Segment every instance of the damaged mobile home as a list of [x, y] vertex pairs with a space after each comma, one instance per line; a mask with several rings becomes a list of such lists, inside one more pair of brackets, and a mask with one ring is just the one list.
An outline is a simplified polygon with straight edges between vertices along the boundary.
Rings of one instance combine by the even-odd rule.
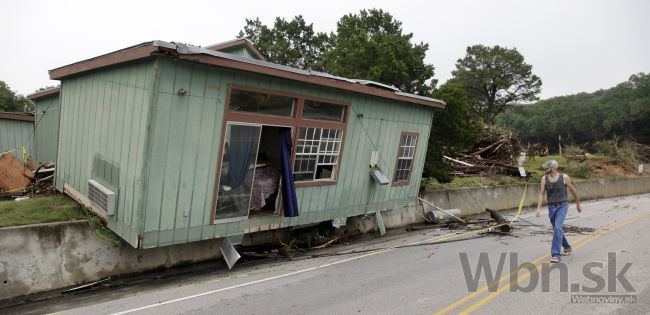
[[60, 118], [55, 187], [90, 207], [107, 222], [108, 227], [134, 247], [149, 248], [213, 238], [229, 237], [235, 240], [244, 234], [314, 223], [416, 205], [428, 138], [435, 109], [444, 107], [443, 101], [401, 92], [396, 88], [370, 81], [347, 79], [323, 73], [292, 68], [267, 62], [247, 40], [241, 39], [204, 48], [160, 41], [147, 42], [49, 71], [50, 78], [61, 81], [59, 94]]

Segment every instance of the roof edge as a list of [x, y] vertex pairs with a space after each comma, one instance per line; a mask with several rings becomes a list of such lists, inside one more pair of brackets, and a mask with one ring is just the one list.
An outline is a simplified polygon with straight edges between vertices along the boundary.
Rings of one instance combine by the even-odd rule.
[[58, 95], [60, 92], [60, 86], [50, 88], [40, 91], [31, 94], [26, 96], [27, 99], [32, 101], [47, 97]]
[[217, 51], [237, 46], [242, 45], [242, 44], [253, 51], [253, 52], [257, 58], [263, 61], [267, 61], [267, 60], [248, 38], [238, 38], [232, 40], [220, 43], [215, 44], [205, 47], [205, 49]]
[[24, 113], [26, 112], [0, 112], [0, 119], [4, 119], [22, 121], [34, 122], [34, 114], [30, 112]]
[[328, 74], [294, 68], [256, 59], [246, 58], [223, 52], [195, 46], [161, 41], [151, 41], [103, 55], [54, 69], [49, 71], [51, 80], [58, 79], [79, 73], [130, 61], [146, 58], [155, 53], [163, 53], [176, 59], [262, 74], [292, 80], [363, 94], [401, 101], [409, 103], [442, 109], [446, 106], [445, 102], [440, 100], [418, 95], [402, 92], [393, 87], [378, 83], [368, 84], [372, 81], [349, 79]]
[[151, 42], [146, 42], [92, 58], [84, 60], [64, 66], [49, 70], [50, 79], [57, 80], [67, 76], [103, 67], [125, 62], [145, 58], [149, 56], [160, 49], [159, 41], [149, 41]]

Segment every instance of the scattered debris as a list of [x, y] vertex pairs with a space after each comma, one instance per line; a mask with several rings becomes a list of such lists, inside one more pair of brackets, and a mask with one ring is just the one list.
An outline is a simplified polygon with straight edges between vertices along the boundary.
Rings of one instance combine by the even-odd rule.
[[564, 225], [564, 232], [567, 233], [571, 233], [582, 234], [591, 233], [595, 231], [595, 229], [594, 228], [586, 227], [581, 227], [570, 225]]
[[506, 232], [506, 233], [511, 231], [511, 227], [509, 223], [498, 211], [491, 209], [486, 208], [485, 211], [489, 213], [492, 218], [496, 221], [498, 225], [497, 228], [502, 232]]
[[425, 203], [430, 206], [431, 206], [440, 211], [450, 216], [455, 219], [461, 223], [466, 224], [466, 221], [459, 217], [453, 214], [449, 211], [443, 209], [421, 198], [419, 198], [417, 199], [424, 203]]
[[[595, 231], [595, 229], [593, 228], [585, 227], [581, 227], [570, 225], [565, 224], [564, 227], [564, 233], [579, 234], [583, 235], [588, 234], [589, 234]], [[552, 234], [553, 232], [552, 228], [549, 226], [550, 227], [546, 227], [546, 229], [537, 231], [532, 231], [529, 233], [534, 234]]]
[[461, 153], [459, 158], [444, 157], [446, 162], [450, 165], [453, 170], [453, 174], [459, 176], [466, 176], [482, 174], [496, 174], [512, 176], [521, 176], [517, 167], [513, 165], [516, 159], [524, 149], [519, 138], [514, 137], [512, 131], [492, 126], [485, 126], [479, 138], [474, 147]]
[[97, 286], [100, 284], [110, 281], [111, 277], [107, 277], [107, 278], [93, 282], [89, 283], [79, 286], [66, 290], [62, 291], [62, 294], [67, 294], [89, 289]]
[[310, 249], [322, 249], [327, 247], [333, 243], [339, 240], [337, 239], [339, 238], [335, 238], [333, 239], [328, 241], [323, 244], [316, 246], [311, 247]]

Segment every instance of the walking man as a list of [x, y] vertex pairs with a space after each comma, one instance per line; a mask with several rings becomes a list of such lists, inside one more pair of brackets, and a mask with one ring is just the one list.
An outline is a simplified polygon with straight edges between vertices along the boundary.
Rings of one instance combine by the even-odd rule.
[[[577, 192], [569, 176], [558, 171], [558, 163], [554, 160], [550, 160], [542, 165], [545, 173], [541, 180], [541, 185], [536, 212], [537, 217], [541, 216], [540, 210], [543, 200], [545, 191], [546, 191], [548, 208], [550, 221], [553, 227], [553, 236], [551, 250], [551, 263], [556, 263], [561, 261], [561, 255], [567, 256], [571, 254], [572, 249], [565, 236], [563, 230], [563, 225], [568, 209], [568, 203], [567, 186], [574, 198], [578, 213], [582, 212], [582, 208], [580, 202]], [[561, 247], [564, 249], [561, 253]]]

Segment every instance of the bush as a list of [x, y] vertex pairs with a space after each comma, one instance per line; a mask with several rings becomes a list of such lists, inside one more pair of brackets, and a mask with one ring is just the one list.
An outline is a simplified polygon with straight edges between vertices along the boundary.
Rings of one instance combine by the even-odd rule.
[[626, 141], [622, 145], [618, 150], [618, 158], [622, 163], [624, 165], [632, 169], [636, 169], [640, 163], [640, 158], [635, 146], [632, 142]]
[[616, 158], [618, 157], [617, 141], [615, 140], [603, 140], [601, 141], [597, 141], [594, 145], [595, 149], [596, 148], [600, 154], [611, 157]]
[[568, 172], [569, 171], [573, 177], [585, 179], [590, 177], [593, 172], [593, 167], [591, 163], [587, 160], [574, 166], [569, 166]]
[[640, 163], [641, 159], [636, 147], [634, 143], [629, 141], [624, 141], [622, 145], [619, 146], [616, 139], [612, 140], [597, 141], [594, 145], [601, 154], [614, 158], [618, 160], [625, 166], [632, 169], [636, 169]]

